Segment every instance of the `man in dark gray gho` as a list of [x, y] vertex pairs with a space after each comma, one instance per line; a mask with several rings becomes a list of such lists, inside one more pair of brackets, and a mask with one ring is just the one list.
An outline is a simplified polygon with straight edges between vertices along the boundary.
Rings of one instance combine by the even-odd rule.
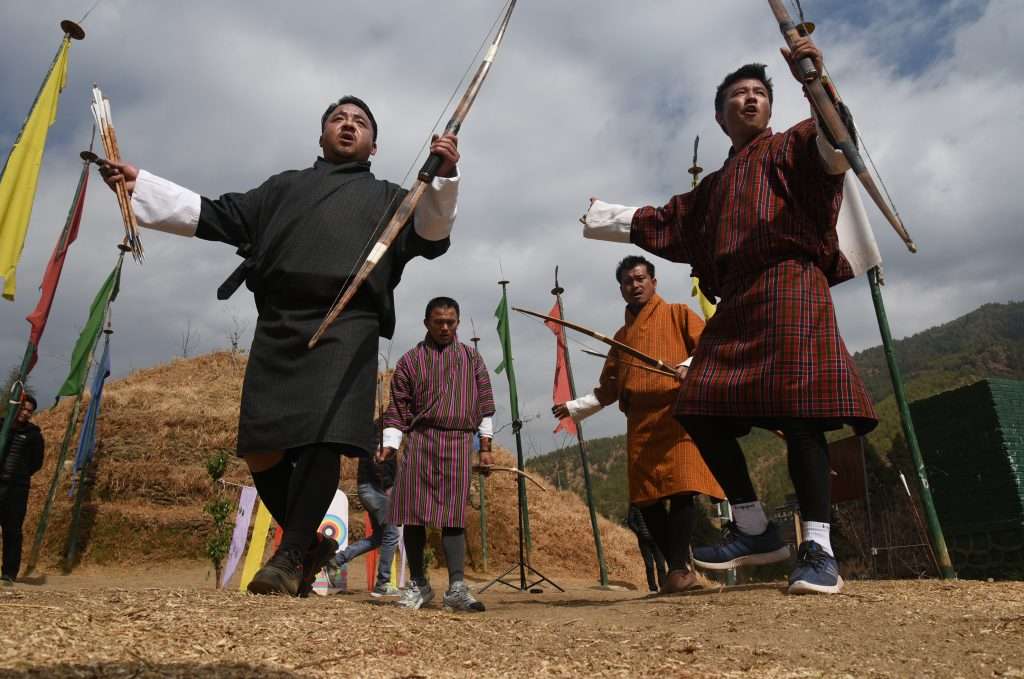
[[[243, 281], [254, 294], [258, 316], [241, 396], [237, 451], [247, 464], [260, 497], [284, 532], [280, 547], [248, 585], [250, 593], [301, 595], [309, 591], [317, 573], [337, 552], [337, 542], [316, 532], [337, 490], [341, 456], [365, 457], [378, 449], [373, 419], [379, 335], [390, 339], [396, 324], [393, 292], [407, 263], [417, 256], [432, 259], [446, 252], [457, 205], [457, 139], [452, 133], [435, 138], [430, 151], [443, 159], [436, 178], [427, 186], [411, 218], [385, 253], [374, 247], [377, 226], [386, 224], [407, 193], [398, 185], [373, 177], [369, 160], [377, 151], [377, 122], [365, 101], [348, 95], [330, 104], [322, 117], [319, 144], [323, 153], [309, 168], [278, 173], [253, 190], [208, 198], [126, 163], [103, 163], [100, 170], [109, 186], [124, 178], [140, 226], [232, 245], [247, 259], [218, 291], [218, 298], [228, 297]], [[313, 350], [307, 343], [366, 253], [378, 265]]]
[[[37, 407], [36, 399], [26, 393], [16, 413], [11, 435], [0, 466], [0, 530], [2, 534], [2, 568], [0, 578], [4, 586], [13, 586], [20, 568], [23, 535], [22, 529], [27, 509], [31, 477], [42, 467], [45, 442], [39, 427], [30, 421]], [[1, 427], [5, 418], [0, 418]]]

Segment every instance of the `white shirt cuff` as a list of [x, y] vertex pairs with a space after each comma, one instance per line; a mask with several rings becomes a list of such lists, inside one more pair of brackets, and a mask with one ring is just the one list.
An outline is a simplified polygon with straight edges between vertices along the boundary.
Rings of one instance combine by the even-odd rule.
[[132, 209], [140, 226], [181, 236], [191, 237], [195, 235], [200, 216], [201, 200], [200, 195], [165, 179], [152, 174], [144, 170], [140, 170], [134, 188], [131, 203]]
[[677, 365], [677, 369], [679, 367], [684, 367], [689, 368], [693, 360], [693, 356], [692, 355], [686, 359], [682, 362]]
[[436, 176], [415, 207], [414, 216], [414, 227], [417, 234], [426, 240], [439, 241], [449, 237], [457, 212], [458, 187], [460, 175], [449, 178]]
[[578, 422], [604, 409], [595, 395], [592, 393], [574, 400], [567, 401], [565, 405], [574, 421]]
[[403, 437], [402, 431], [396, 428], [388, 427], [383, 430], [383, 440], [382, 445], [396, 450], [400, 448]]
[[849, 164], [841, 150], [832, 146], [825, 135], [822, 131], [822, 124], [816, 113], [812, 111], [818, 132], [816, 139], [816, 145], [824, 167], [826, 172], [831, 175], [836, 175], [844, 173], [850, 168]]
[[489, 416], [483, 418], [478, 428], [478, 432], [481, 438], [493, 438], [493, 418]]
[[631, 225], [634, 214], [638, 208], [608, 203], [600, 200], [595, 200], [588, 210], [584, 218], [583, 234], [584, 238], [626, 243], [630, 243], [630, 237]]

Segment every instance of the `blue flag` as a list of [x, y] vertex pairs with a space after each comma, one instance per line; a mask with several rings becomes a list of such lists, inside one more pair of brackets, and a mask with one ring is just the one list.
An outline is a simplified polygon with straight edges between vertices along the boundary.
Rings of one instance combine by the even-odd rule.
[[105, 339], [104, 349], [100, 363], [94, 375], [91, 387], [91, 399], [83, 423], [82, 429], [77, 448], [74, 466], [74, 473], [78, 474], [91, 461], [95, 448], [95, 440], [96, 428], [104, 384], [110, 373], [110, 367], [109, 334]]

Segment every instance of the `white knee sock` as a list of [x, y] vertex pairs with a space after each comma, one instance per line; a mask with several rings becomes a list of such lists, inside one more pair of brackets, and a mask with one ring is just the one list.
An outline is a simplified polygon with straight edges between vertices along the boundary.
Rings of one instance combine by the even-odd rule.
[[814, 541], [827, 553], [831, 556], [834, 556], [830, 541], [830, 524], [826, 523], [809, 521], [801, 521], [802, 536], [804, 541]]
[[752, 536], [761, 535], [767, 529], [768, 521], [764, 511], [763, 505], [758, 501], [731, 505], [732, 512], [734, 521], [741, 533]]

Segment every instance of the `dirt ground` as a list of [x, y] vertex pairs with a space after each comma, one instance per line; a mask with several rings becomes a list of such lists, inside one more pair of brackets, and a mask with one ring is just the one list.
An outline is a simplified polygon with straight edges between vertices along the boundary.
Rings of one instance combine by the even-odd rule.
[[[698, 677], [1024, 677], [1024, 583], [881, 581], [849, 583], [846, 594], [830, 597], [790, 597], [777, 586], [763, 585], [664, 597], [628, 590], [602, 591], [587, 582], [555, 578], [567, 592], [522, 593], [499, 585], [480, 596], [489, 608], [485, 614], [455, 615], [435, 606], [419, 612], [401, 610], [361, 593], [309, 599], [264, 598], [210, 589], [212, 580], [207, 567], [187, 562], [148, 570], [86, 569], [71, 576], [50, 575], [0, 590], [0, 677], [323, 677], [346, 676], [387, 677], [627, 676]], [[444, 574], [434, 573], [435, 588], [443, 589]]]

